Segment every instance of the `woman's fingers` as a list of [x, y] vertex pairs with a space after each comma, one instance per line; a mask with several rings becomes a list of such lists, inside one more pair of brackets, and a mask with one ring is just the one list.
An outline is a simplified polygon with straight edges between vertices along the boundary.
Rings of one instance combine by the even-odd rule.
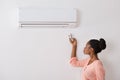
[[77, 41], [76, 38], [71, 38], [73, 39], [70, 39], [73, 46], [76, 46], [77, 45]]
[[69, 40], [72, 44], [73, 43], [77, 41], [75, 38], [69, 38]]
[[69, 39], [70, 43], [73, 43], [72, 39], [70, 37]]
[[75, 42], [76, 40], [76, 38], [72, 38], [72, 41]]

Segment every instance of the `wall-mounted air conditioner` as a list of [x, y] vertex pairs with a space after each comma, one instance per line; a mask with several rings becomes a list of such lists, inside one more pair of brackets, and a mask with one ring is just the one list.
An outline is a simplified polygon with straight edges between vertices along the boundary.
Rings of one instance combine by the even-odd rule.
[[40, 9], [42, 8], [19, 8], [19, 21], [20, 27], [76, 27], [77, 25], [77, 13], [76, 9], [66, 9], [56, 8], [52, 9], [46, 8], [48, 9], [44, 8]]

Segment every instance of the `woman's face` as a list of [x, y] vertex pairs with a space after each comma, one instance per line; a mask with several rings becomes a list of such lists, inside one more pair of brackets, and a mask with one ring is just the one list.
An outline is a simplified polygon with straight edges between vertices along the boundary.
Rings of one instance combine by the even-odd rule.
[[91, 47], [88, 41], [86, 45], [84, 48], [84, 54], [90, 54], [91, 50]]

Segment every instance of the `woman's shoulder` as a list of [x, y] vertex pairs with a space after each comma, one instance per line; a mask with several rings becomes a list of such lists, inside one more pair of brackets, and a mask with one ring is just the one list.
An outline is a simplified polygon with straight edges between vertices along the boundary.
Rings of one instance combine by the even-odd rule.
[[95, 60], [94, 63], [94, 65], [98, 66], [99, 65], [103, 66], [103, 64], [101, 60]]

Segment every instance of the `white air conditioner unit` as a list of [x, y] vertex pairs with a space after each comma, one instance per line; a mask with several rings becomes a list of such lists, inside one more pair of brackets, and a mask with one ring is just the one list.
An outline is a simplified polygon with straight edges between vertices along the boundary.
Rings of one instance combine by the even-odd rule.
[[43, 9], [39, 8], [19, 8], [19, 21], [20, 27], [76, 27], [77, 25], [77, 13], [76, 9], [65, 9], [57, 8], [51, 9], [41, 8]]

